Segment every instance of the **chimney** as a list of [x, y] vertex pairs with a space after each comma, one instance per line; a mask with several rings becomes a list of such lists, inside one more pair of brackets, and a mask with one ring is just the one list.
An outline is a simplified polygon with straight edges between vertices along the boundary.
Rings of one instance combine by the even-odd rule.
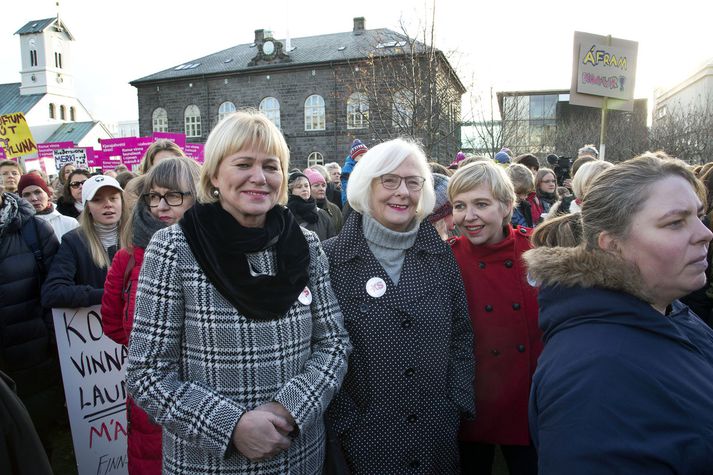
[[259, 30], [255, 30], [255, 38], [254, 42], [257, 44], [262, 43], [264, 39], [264, 30], [262, 29], [257, 29]]
[[362, 33], [365, 29], [365, 18], [363, 17], [355, 17], [353, 20], [353, 33], [357, 35]]

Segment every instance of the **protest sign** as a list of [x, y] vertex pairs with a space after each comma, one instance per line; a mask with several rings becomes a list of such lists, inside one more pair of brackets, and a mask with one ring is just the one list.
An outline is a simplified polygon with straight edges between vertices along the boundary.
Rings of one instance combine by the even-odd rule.
[[68, 148], [66, 149], [61, 149], [53, 150], [53, 155], [54, 157], [56, 170], [59, 171], [65, 164], [72, 164], [77, 168], [88, 169], [87, 158], [87, 154], [85, 148]]
[[54, 158], [53, 150], [72, 148], [76, 145], [70, 141], [65, 142], [55, 142], [41, 143], [37, 144], [38, 156], [40, 158]]
[[67, 308], [53, 309], [53, 317], [74, 447], [79, 475], [97, 474], [118, 475], [127, 473], [127, 446], [126, 401], [127, 391], [124, 376], [128, 353], [127, 348], [108, 339], [103, 333], [101, 314], [101, 306], [69, 309]]
[[133, 169], [140, 164], [148, 148], [154, 141], [154, 137], [139, 137], [134, 141], [132, 146], [125, 147], [121, 149], [122, 161], [129, 169]]
[[204, 164], [204, 148], [205, 148], [204, 144], [194, 143], [189, 143], [184, 146], [184, 151], [187, 157], [193, 158], [197, 163]]
[[155, 132], [151, 135], [156, 139], [167, 139], [172, 141], [177, 144], [180, 148], [184, 148], [186, 144], [186, 138], [185, 134], [179, 133], [159, 132]]
[[15, 158], [36, 153], [37, 148], [23, 113], [17, 112], [12, 114], [0, 115], [0, 148], [4, 149], [4, 155], [8, 158]]

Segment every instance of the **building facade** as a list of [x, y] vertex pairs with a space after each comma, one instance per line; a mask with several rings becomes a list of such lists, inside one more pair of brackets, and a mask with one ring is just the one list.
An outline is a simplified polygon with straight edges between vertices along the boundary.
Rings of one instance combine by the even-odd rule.
[[363, 18], [354, 18], [353, 31], [280, 41], [267, 30], [256, 30], [254, 41], [176, 66], [131, 82], [138, 92], [140, 135], [150, 135], [153, 131], [184, 132], [189, 142], [205, 142], [210, 131], [223, 116], [241, 108], [250, 107], [260, 109], [281, 129], [290, 148], [292, 165], [302, 167], [316, 163], [343, 162], [353, 140], [358, 137], [369, 146], [396, 136], [410, 136], [421, 141], [430, 156], [445, 161], [455, 155], [459, 146], [458, 128], [461, 97], [465, 90], [453, 69], [440, 51], [387, 29], [366, 30]]

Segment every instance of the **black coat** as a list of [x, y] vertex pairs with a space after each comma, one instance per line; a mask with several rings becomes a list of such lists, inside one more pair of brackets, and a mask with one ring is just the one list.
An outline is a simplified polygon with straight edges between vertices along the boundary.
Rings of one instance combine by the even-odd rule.
[[[42, 288], [42, 304], [47, 307], [54, 308], [71, 308], [86, 307], [101, 304], [107, 272], [107, 268], [100, 268], [93, 261], [81, 226], [65, 234], [54, 261], [50, 268], [48, 277]], [[109, 253], [112, 259], [116, 248]]]
[[73, 202], [69, 202], [65, 201], [64, 197], [60, 197], [57, 202], [56, 207], [57, 211], [63, 215], [71, 217], [79, 220], [80, 211], [77, 210]]
[[[452, 251], [428, 221], [421, 223], [415, 243], [406, 253], [399, 282], [396, 287], [369, 248], [363, 233], [361, 213], [352, 212], [340, 234], [322, 244], [329, 259], [332, 287], [338, 299], [353, 347], [344, 384], [330, 406], [329, 418], [342, 443], [352, 473], [456, 473], [458, 465], [457, 435], [461, 414], [473, 414], [473, 336], [462, 279]], [[367, 282], [374, 277], [381, 277], [387, 291], [380, 297], [371, 296], [366, 289]]]
[[47, 222], [34, 217], [34, 209], [26, 200], [18, 200], [19, 210], [15, 217], [5, 224], [0, 243], [0, 370], [5, 372], [16, 382], [19, 394], [23, 399], [58, 384], [60, 375], [56, 357], [56, 350], [50, 311], [40, 306], [40, 271], [36, 259], [21, 233], [22, 225], [32, 226], [34, 221], [36, 225], [38, 241], [47, 268], [51, 265], [59, 245], [53, 229]]

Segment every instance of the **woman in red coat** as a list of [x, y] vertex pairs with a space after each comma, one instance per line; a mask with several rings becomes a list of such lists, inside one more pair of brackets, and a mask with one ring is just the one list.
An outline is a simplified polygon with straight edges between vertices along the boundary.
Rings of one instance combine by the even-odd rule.
[[[145, 177], [141, 192], [141, 198], [136, 205], [122, 242], [132, 244], [118, 251], [107, 274], [102, 302], [102, 315], [104, 334], [119, 344], [128, 345], [133, 323], [134, 307], [139, 274], [143, 260], [144, 251], [154, 233], [160, 229], [177, 223], [194, 203], [199, 167], [193, 160], [183, 157], [178, 157], [162, 161], [151, 169]], [[130, 474], [161, 474], [161, 428], [150, 420], [146, 413], [135, 404], [131, 398], [127, 398], [128, 440], [128, 469]]]
[[453, 218], [462, 235], [450, 241], [464, 281], [475, 340], [476, 377], [475, 381], [476, 419], [462, 423], [460, 436], [462, 473], [490, 473], [496, 444], [500, 445], [511, 474], [537, 474], [537, 460], [528, 429], [528, 401], [531, 381], [542, 346], [541, 333], [538, 327], [538, 307], [536, 290], [528, 284], [521, 254], [530, 248], [529, 229], [520, 227], [513, 229], [510, 225], [515, 195], [512, 183], [503, 169], [488, 162], [476, 162], [457, 171], [450, 179], [448, 194], [453, 207]]

